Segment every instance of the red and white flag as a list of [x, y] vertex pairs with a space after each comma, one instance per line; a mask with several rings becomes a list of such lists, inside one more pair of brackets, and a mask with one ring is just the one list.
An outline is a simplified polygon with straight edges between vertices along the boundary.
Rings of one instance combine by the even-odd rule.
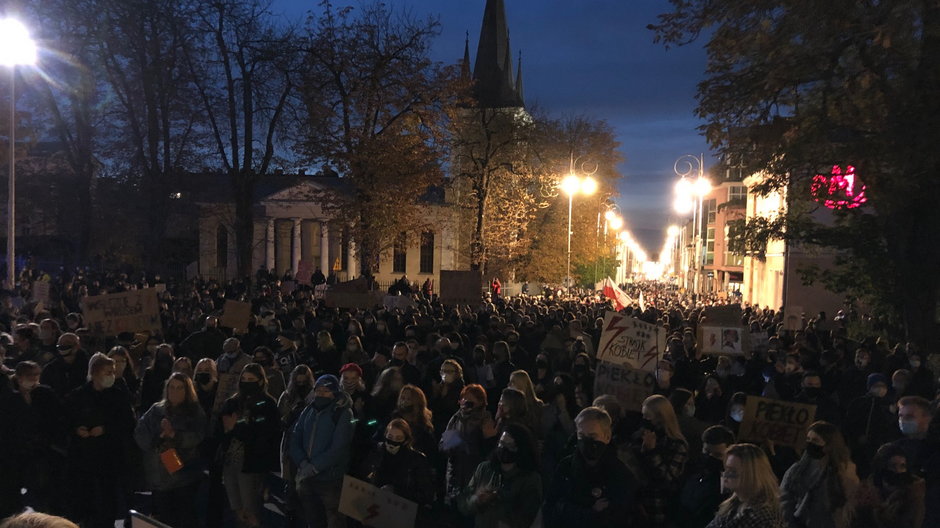
[[624, 292], [608, 277], [601, 283], [603, 284], [602, 291], [606, 298], [613, 300], [615, 306], [615, 310], [620, 311], [633, 303], [632, 299]]

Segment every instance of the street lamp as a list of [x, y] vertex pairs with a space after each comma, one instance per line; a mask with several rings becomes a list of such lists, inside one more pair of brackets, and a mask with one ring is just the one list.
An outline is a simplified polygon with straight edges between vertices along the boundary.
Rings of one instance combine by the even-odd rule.
[[37, 54], [36, 45], [32, 40], [27, 29], [20, 21], [10, 18], [0, 19], [0, 65], [9, 67], [10, 103], [9, 160], [7, 242], [7, 282], [10, 290], [15, 289], [15, 243], [14, 239], [15, 231], [15, 79], [16, 65], [35, 65]]
[[575, 164], [576, 160], [572, 157], [570, 163], [570, 168], [569, 173], [561, 182], [560, 187], [563, 192], [568, 195], [568, 220], [567, 243], [566, 284], [566, 293], [570, 294], [571, 277], [570, 272], [571, 250], [572, 218], [573, 198], [575, 194], [581, 194], [587, 196], [594, 194], [598, 186], [597, 182], [592, 176], [597, 169], [590, 173], [582, 177], [578, 176], [575, 171]]
[[693, 234], [695, 257], [694, 267], [695, 271], [693, 287], [693, 292], [698, 293], [699, 287], [699, 278], [702, 261], [700, 254], [702, 241], [703, 203], [704, 197], [711, 192], [712, 186], [708, 179], [704, 177], [704, 153], [697, 157], [693, 155], [685, 155], [676, 160], [674, 167], [674, 173], [681, 178], [675, 187], [676, 197], [673, 205], [676, 212], [683, 215], [693, 212]]

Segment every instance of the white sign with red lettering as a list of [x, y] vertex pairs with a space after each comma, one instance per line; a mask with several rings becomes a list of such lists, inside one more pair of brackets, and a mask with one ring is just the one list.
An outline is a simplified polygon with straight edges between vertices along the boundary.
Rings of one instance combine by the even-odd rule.
[[392, 493], [379, 488], [367, 482], [345, 475], [339, 506], [339, 512], [367, 526], [375, 528], [413, 528], [417, 512], [417, 504]]

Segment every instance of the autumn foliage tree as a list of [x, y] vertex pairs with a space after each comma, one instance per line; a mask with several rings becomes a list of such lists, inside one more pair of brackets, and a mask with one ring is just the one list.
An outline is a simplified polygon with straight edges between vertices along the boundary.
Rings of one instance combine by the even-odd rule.
[[321, 3], [322, 13], [310, 30], [302, 92], [308, 117], [302, 148], [309, 158], [337, 168], [348, 192], [325, 193], [317, 197], [336, 220], [346, 225], [358, 251], [362, 275], [371, 276], [377, 269], [381, 254], [392, 246], [402, 232], [418, 232], [428, 227], [430, 220], [423, 200], [431, 188], [442, 182], [442, 161], [445, 157], [446, 114], [444, 109], [455, 102], [456, 69], [442, 66], [429, 58], [431, 39], [438, 33], [438, 22], [432, 18], [418, 20], [379, 3], [366, 4], [358, 8], [335, 9], [328, 0]]
[[654, 28], [657, 39], [669, 45], [681, 45], [708, 34], [706, 79], [699, 85], [699, 115], [707, 121], [703, 132], [720, 153], [743, 164], [750, 172], [768, 175], [760, 190], [787, 189], [790, 196], [809, 196], [811, 178], [836, 166], [854, 165], [859, 183], [865, 184], [868, 202], [861, 207], [835, 211], [835, 221], [828, 225], [813, 221], [813, 211], [795, 207], [778, 227], [776, 236], [836, 249], [842, 255], [839, 267], [823, 277], [830, 286], [863, 296], [899, 324], [906, 338], [923, 346], [936, 342], [936, 318], [940, 279], [940, 180], [936, 177], [940, 164], [940, 131], [935, 122], [940, 110], [936, 87], [940, 84], [940, 3], [903, 0], [889, 2], [827, 1], [790, 2], [739, 0], [715, 2], [709, 0], [673, 1], [674, 11], [661, 16]]

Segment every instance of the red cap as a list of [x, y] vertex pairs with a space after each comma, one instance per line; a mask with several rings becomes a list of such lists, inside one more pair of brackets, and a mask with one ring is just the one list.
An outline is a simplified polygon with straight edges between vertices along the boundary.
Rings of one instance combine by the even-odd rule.
[[361, 377], [363, 374], [362, 368], [358, 364], [352, 363], [346, 363], [339, 371], [340, 375], [346, 371], [353, 371], [357, 373]]

